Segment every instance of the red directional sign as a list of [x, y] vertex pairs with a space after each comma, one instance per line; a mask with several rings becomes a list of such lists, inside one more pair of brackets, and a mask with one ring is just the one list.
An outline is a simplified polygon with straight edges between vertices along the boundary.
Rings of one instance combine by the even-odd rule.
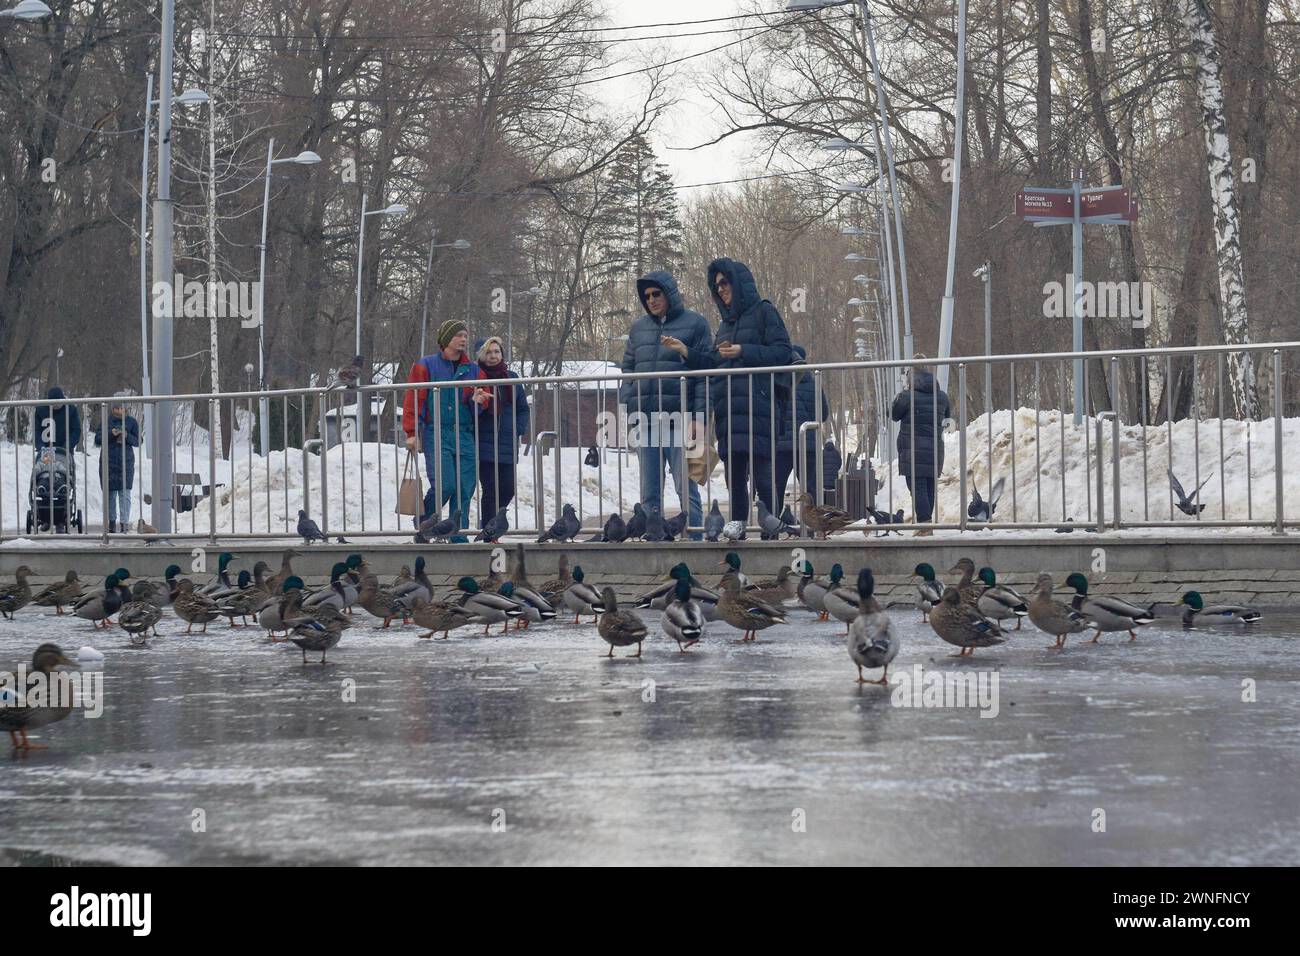
[[1129, 220], [1136, 218], [1136, 207], [1127, 188], [1088, 191], [1083, 191], [1081, 197], [1081, 216], [1086, 219], [1093, 217], [1113, 217]]
[[1073, 197], [1068, 190], [1048, 189], [1039, 189], [1027, 187], [1017, 192], [1016, 203], [1016, 213], [1020, 218], [1035, 217], [1053, 217], [1069, 219], [1073, 218]]

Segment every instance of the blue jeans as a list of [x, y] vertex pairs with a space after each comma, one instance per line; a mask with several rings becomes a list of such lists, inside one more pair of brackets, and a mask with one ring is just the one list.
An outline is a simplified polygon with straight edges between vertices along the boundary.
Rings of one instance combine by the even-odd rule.
[[[678, 490], [678, 497], [680, 502], [680, 484], [685, 479], [688, 490], [688, 510], [690, 527], [702, 526], [703, 517], [700, 488], [688, 478], [685, 460], [685, 449], [682, 444], [674, 443], [669, 447], [663, 447], [662, 441], [659, 446], [643, 447], [639, 449], [640, 473], [640, 495], [643, 506], [656, 504], [663, 513], [663, 481], [665, 464], [671, 470], [674, 489]], [[699, 540], [702, 536], [697, 532], [691, 534], [692, 539]]]
[[131, 510], [131, 494], [130, 489], [107, 492], [107, 499], [109, 522], [118, 521], [125, 526], [129, 521]]
[[[459, 458], [459, 497], [457, 485], [456, 449], [454, 440], [443, 442], [440, 453], [433, 428], [426, 428], [423, 435], [423, 446], [428, 486], [424, 501], [424, 517], [431, 515], [439, 508], [455, 500], [460, 513], [460, 528], [469, 528], [471, 502], [477, 483], [477, 458], [475, 445], [462, 446]], [[437, 500], [438, 483], [435, 471], [441, 457], [442, 478], [441, 485], [442, 494], [441, 501]]]

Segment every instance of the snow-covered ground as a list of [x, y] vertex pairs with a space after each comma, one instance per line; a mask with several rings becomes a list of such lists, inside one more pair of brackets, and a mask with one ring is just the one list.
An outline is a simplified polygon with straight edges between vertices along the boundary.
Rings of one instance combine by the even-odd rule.
[[[1268, 520], [1275, 516], [1275, 451], [1273, 419], [1250, 422], [1211, 419], [1182, 421], [1164, 426], [1120, 425], [1120, 492], [1122, 519], [1129, 522], [1192, 520], [1171, 506], [1167, 471], [1172, 470], [1190, 496], [1199, 480], [1205, 519]], [[967, 426], [968, 496], [975, 485], [987, 496], [991, 483], [1002, 477], [1006, 484], [996, 517], [1005, 521], [1058, 521], [1071, 517], [1079, 523], [1095, 512], [1098, 457], [1095, 440], [1097, 419], [1089, 418], [1076, 427], [1070, 414], [1054, 410], [1038, 412], [1021, 407], [1014, 414], [1004, 409], [992, 415], [992, 469], [989, 454], [989, 417], [981, 416]], [[938, 522], [956, 522], [967, 504], [960, 500], [960, 436], [956, 431], [945, 434], [945, 465], [938, 482]], [[1283, 492], [1286, 518], [1300, 519], [1300, 419], [1283, 419]], [[895, 461], [876, 501], [880, 508], [902, 509], [910, 516], [912, 503]], [[1107, 521], [1113, 520], [1112, 422], [1105, 420], [1101, 463]]]
[[[217, 533], [290, 533], [303, 506], [331, 532], [389, 531], [403, 535], [411, 522], [394, 511], [405, 451], [392, 444], [350, 442], [333, 446], [324, 454], [274, 451], [266, 458], [251, 452], [246, 409], [229, 459], [216, 459], [217, 495], [177, 518], [177, 530], [207, 532], [210, 508], [215, 508]], [[1273, 421], [1187, 420], [1164, 426], [1121, 426], [1121, 508], [1124, 521], [1192, 521], [1171, 507], [1167, 470], [1172, 468], [1190, 494], [1200, 481], [1205, 519], [1271, 520], [1275, 514]], [[1098, 461], [1094, 418], [1079, 426], [1056, 410], [1039, 412], [1024, 408], [993, 413], [991, 467], [989, 418], [981, 416], [967, 427], [968, 494], [976, 485], [987, 494], [991, 478], [1006, 480], [996, 519], [1056, 522], [1070, 517], [1082, 525], [1094, 515]], [[603, 449], [601, 469], [584, 465], [585, 448], [560, 450], [559, 499], [574, 505], [590, 527], [614, 510], [627, 515], [640, 496], [637, 455], [614, 449]], [[9, 537], [24, 531], [32, 457], [31, 445], [0, 444], [0, 534]], [[518, 495], [509, 512], [512, 527], [533, 527], [535, 502], [540, 492], [545, 522], [553, 517], [557, 498], [554, 451], [542, 458], [540, 491], [535, 485], [533, 453], [522, 454], [517, 470]], [[1286, 518], [1300, 521], [1300, 467], [1285, 467], [1300, 462], [1300, 419], [1283, 420], [1283, 487]], [[945, 468], [939, 479], [938, 521], [955, 523], [965, 505], [959, 495], [959, 434], [946, 433]], [[98, 474], [99, 448], [76, 453], [80, 504], [89, 524], [99, 525], [102, 503]], [[183, 422], [174, 461], [174, 471], [197, 473], [208, 483], [207, 432]], [[888, 475], [876, 501], [879, 508], [911, 514], [911, 500], [894, 461], [888, 469], [877, 459], [875, 472]], [[1105, 421], [1102, 466], [1108, 520], [1113, 519], [1111, 424]], [[149, 459], [138, 453], [132, 517], [140, 515], [141, 494], [151, 492]], [[725, 510], [728, 494], [718, 467], [702, 497], [720, 499]], [[674, 489], [665, 491], [665, 512], [670, 516], [680, 509]], [[330, 504], [322, 522], [322, 466]]]

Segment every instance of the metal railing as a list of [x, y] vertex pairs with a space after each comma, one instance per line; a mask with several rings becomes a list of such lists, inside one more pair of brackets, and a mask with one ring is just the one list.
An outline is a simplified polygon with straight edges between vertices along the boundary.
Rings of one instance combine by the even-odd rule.
[[[894, 396], [894, 383], [941, 360], [839, 362], [796, 366], [510, 379], [513, 401], [502, 401], [502, 379], [419, 383], [420, 448], [408, 466], [402, 405], [413, 387], [405, 384], [161, 396], [64, 399], [82, 420], [81, 441], [35, 413], [49, 401], [0, 401], [0, 536], [77, 534], [78, 509], [86, 532], [107, 538], [110, 484], [124, 485], [131, 512], [130, 534], [176, 538], [294, 538], [301, 508], [330, 536], [408, 538], [418, 516], [396, 513], [404, 469], [440, 516], [459, 504], [467, 537], [504, 506], [512, 534], [537, 535], [571, 503], [590, 537], [614, 511], [629, 519], [634, 503], [660, 495], [667, 518], [686, 501], [694, 535], [713, 503], [756, 530], [752, 501], [762, 500], [776, 515], [806, 489], [821, 503], [835, 486], [823, 455], [831, 439], [845, 460], [869, 458], [881, 480], [871, 507], [905, 519], [888, 530], [983, 528], [967, 512], [974, 490], [987, 498], [1000, 478], [1005, 488], [991, 525], [1006, 529], [1268, 528], [1280, 533], [1300, 522], [1300, 488], [1287, 493], [1287, 475], [1300, 473], [1300, 418], [1283, 419], [1288, 398], [1295, 409], [1300, 343], [1220, 346], [1083, 353], [1085, 410], [1074, 424], [1073, 352], [952, 358], [947, 408], [908, 388]], [[109, 407], [122, 402], [139, 423], [145, 406], [171, 402], [176, 440], [172, 486], [160, 489], [170, 528], [135, 530], [135, 519], [152, 520], [150, 467], [143, 454], [154, 438], [133, 445], [131, 429], [110, 424]], [[1241, 363], [1254, 366], [1260, 414], [1253, 420], [1233, 417], [1230, 376]], [[714, 439], [721, 463], [701, 485], [690, 481], [689, 464]], [[921, 521], [912, 492], [932, 490], [933, 512]], [[1168, 474], [1175, 474], [1196, 506], [1180, 510]], [[66, 505], [57, 496], [60, 463], [70, 472]], [[231, 426], [225, 438], [204, 425], [217, 419]], [[261, 427], [269, 431], [270, 454], [259, 454]], [[104, 450], [114, 445], [115, 482]], [[360, 401], [371, 401], [371, 415], [360, 415]], [[477, 389], [494, 396], [480, 405]], [[626, 401], [610, 402], [617, 387]]]

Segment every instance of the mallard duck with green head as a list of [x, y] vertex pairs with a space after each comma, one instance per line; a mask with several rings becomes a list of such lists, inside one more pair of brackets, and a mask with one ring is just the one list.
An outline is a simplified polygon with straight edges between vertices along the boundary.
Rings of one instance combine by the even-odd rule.
[[732, 574], [738, 581], [741, 589], [748, 589], [752, 583], [741, 569], [741, 558], [737, 552], [731, 551], [726, 554], [723, 560], [718, 566], [723, 569], [724, 577]]
[[322, 604], [329, 604], [342, 610], [356, 599], [356, 589], [350, 580], [344, 579], [348, 569], [344, 562], [336, 562], [331, 568], [329, 584], [313, 592], [304, 598], [302, 606], [306, 608]]
[[73, 606], [73, 614], [84, 619], [94, 622], [94, 627], [106, 629], [112, 625], [107, 620], [119, 611], [123, 603], [118, 588], [119, 581], [114, 575], [110, 575], [105, 579], [103, 591], [91, 591], [77, 600]]
[[423, 556], [417, 556], [415, 563], [415, 573], [405, 581], [396, 581], [392, 588], [394, 595], [404, 606], [408, 616], [417, 601], [433, 602], [434, 598], [434, 588], [425, 571], [426, 563]]
[[231, 562], [240, 556], [229, 552], [223, 552], [219, 555], [218, 572], [211, 582], [195, 589], [194, 593], [215, 600], [233, 593], [237, 588], [231, 580], [228, 569]]
[[686, 653], [688, 648], [699, 642], [704, 632], [705, 620], [704, 610], [698, 601], [694, 599], [688, 571], [686, 576], [679, 577], [674, 582], [674, 592], [672, 598], [665, 607], [661, 624], [665, 634], [677, 643], [680, 653]]
[[828, 582], [829, 586], [823, 598], [824, 605], [829, 615], [846, 624], [846, 636], [851, 628], [852, 623], [859, 615], [860, 596], [856, 589], [850, 587], [843, 581], [844, 571], [841, 564], [837, 563], [832, 566]]
[[806, 560], [803, 565], [803, 574], [799, 581], [797, 593], [800, 600], [804, 606], [818, 613], [818, 620], [827, 620], [829, 614], [825, 605], [825, 595], [830, 589], [830, 582], [815, 578], [813, 566]]
[[783, 610], [764, 602], [751, 599], [749, 592], [742, 589], [735, 576], [724, 577], [723, 589], [718, 606], [718, 613], [722, 620], [743, 632], [741, 643], [756, 640], [756, 632], [774, 625], [786, 623]]
[[936, 580], [936, 574], [934, 568], [928, 563], [918, 563], [914, 569], [914, 576], [922, 578], [917, 587], [917, 607], [921, 611], [923, 623], [927, 621], [932, 610], [942, 599], [944, 586]]
[[507, 633], [510, 621], [523, 615], [524, 611], [521, 605], [512, 598], [499, 594], [481, 592], [477, 581], [472, 577], [464, 576], [457, 582], [457, 587], [462, 593], [460, 606], [483, 622], [485, 627], [484, 636], [489, 635], [491, 624], [502, 623], [502, 634]]
[[[641, 657], [642, 644], [648, 635], [648, 628], [636, 613], [630, 609], [619, 609], [615, 593], [611, 587], [605, 587], [601, 595], [600, 603], [604, 610], [599, 616], [598, 629], [600, 635], [610, 646], [608, 657], [613, 658], [614, 647], [626, 647], [635, 643], [638, 651], [631, 657]], [[575, 579], [579, 570], [575, 567]]]
[[1190, 626], [1201, 621], [1220, 624], [1255, 623], [1263, 617], [1259, 610], [1246, 606], [1227, 604], [1206, 605], [1201, 594], [1196, 591], [1187, 591], [1177, 604], [1183, 607], [1181, 620], [1184, 625]]
[[[896, 658], [901, 643], [901, 639], [888, 616], [874, 597], [874, 577], [870, 568], [863, 568], [859, 573], [855, 589], [858, 596], [858, 614], [850, 624], [847, 642], [849, 655], [858, 668], [857, 683], [887, 684], [888, 665]], [[884, 669], [880, 680], [868, 681], [862, 676], [863, 667], [872, 668], [880, 667]]]
[[186, 634], [192, 634], [192, 629], [195, 624], [202, 624], [202, 633], [206, 633], [206, 625], [220, 616], [220, 611], [215, 602], [207, 597], [196, 593], [193, 582], [183, 578], [178, 585], [178, 592], [173, 601], [173, 609], [180, 619], [187, 621]]
[[1054, 583], [1051, 575], [1045, 572], [1039, 575], [1029, 603], [1029, 618], [1039, 629], [1056, 638], [1056, 642], [1047, 649], [1064, 649], [1066, 637], [1070, 634], [1080, 633], [1096, 625], [1087, 615], [1053, 598]]
[[73, 604], [82, 594], [82, 585], [75, 570], [68, 570], [63, 581], [48, 585], [39, 591], [33, 596], [32, 603], [38, 606], [47, 607], [51, 606], [55, 607], [57, 616], [62, 616], [64, 607]]
[[1130, 642], [1136, 640], [1136, 628], [1153, 622], [1155, 618], [1151, 610], [1111, 595], [1088, 595], [1089, 583], [1083, 573], [1073, 572], [1067, 578], [1065, 584], [1076, 592], [1071, 602], [1072, 608], [1088, 617], [1097, 628], [1091, 640], [1082, 643], [1097, 643], [1102, 632], [1116, 632], [1127, 631], [1130, 635]]
[[1017, 631], [1021, 628], [1021, 620], [1028, 615], [1028, 603], [1024, 597], [1009, 587], [997, 584], [996, 573], [990, 566], [979, 569], [978, 577], [985, 587], [978, 594], [976, 605], [978, 610], [987, 617], [996, 621], [1015, 619]]
[[22, 565], [15, 570], [15, 584], [4, 588], [0, 590], [0, 612], [5, 618], [12, 620], [15, 612], [24, 607], [32, 601], [32, 592], [28, 579], [32, 573], [31, 569], [26, 565]]
[[961, 649], [958, 654], [952, 656], [963, 657], [970, 656], [976, 648], [993, 646], [1005, 643], [1006, 637], [998, 625], [981, 614], [976, 607], [963, 601], [959, 590], [953, 586], [946, 586], [941, 599], [932, 609], [929, 615], [929, 623], [937, 635], [946, 642]]
[[[70, 714], [73, 708], [70, 700], [63, 706], [51, 700], [28, 703], [25, 693], [20, 696], [16, 688], [6, 687], [0, 690], [0, 696], [5, 698], [0, 709], [0, 732], [9, 732], [14, 751], [27, 751], [47, 748], [46, 744], [32, 744], [28, 738], [28, 732], [62, 720]], [[43, 643], [34, 651], [31, 662], [31, 670], [45, 675], [47, 679], [57, 667], [70, 667], [79, 670], [79, 665], [65, 656], [57, 644]]]
[[585, 581], [585, 576], [581, 566], [574, 566], [572, 574], [572, 581], [563, 593], [562, 599], [564, 606], [575, 612], [574, 624], [579, 623], [579, 615], [591, 614], [597, 617], [607, 610], [598, 591]]

